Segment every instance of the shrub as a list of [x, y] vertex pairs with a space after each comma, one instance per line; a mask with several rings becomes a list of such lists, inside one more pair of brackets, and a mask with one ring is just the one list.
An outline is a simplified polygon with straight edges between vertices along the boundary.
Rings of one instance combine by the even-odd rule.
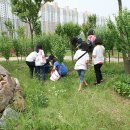
[[125, 96], [129, 98], [130, 98], [130, 84], [123, 82], [119, 81], [114, 84], [114, 88], [116, 92], [123, 96]]

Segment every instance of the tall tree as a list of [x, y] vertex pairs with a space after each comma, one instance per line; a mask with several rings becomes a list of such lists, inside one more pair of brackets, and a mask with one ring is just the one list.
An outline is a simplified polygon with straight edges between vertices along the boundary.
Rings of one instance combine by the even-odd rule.
[[[127, 39], [128, 40], [124, 43], [130, 46], [129, 43], [130, 45], [129, 41], [130, 43], [129, 34], [129, 30], [130, 32], [129, 27], [130, 29], [129, 25], [129, 21], [128, 23], [129, 19], [130, 12], [127, 12], [125, 11], [123, 16], [122, 11], [122, 0], [118, 0], [119, 14], [118, 20], [120, 24], [118, 24], [120, 33], [120, 39], [125, 39], [123, 40]], [[126, 49], [128, 50], [122, 49], [122, 52], [124, 63], [125, 72], [129, 74], [130, 74], [130, 50]], [[126, 14], [128, 17], [125, 17]], [[125, 30], [125, 34], [124, 32]]]
[[11, 0], [12, 12], [19, 17], [21, 21], [29, 24], [31, 36], [32, 42], [32, 48], [33, 46], [33, 37], [34, 31], [37, 25], [37, 21], [39, 20], [39, 12], [41, 8], [42, 3], [42, 1], [44, 5], [47, 2], [51, 2], [55, 0], [43, 0], [45, 1], [41, 0]]

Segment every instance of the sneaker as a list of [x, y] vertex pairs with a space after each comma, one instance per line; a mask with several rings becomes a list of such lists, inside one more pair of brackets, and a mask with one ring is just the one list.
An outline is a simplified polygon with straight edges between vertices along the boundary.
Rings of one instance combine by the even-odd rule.
[[100, 81], [103, 82], [103, 79]]
[[100, 83], [95, 82], [94, 85], [100, 85]]

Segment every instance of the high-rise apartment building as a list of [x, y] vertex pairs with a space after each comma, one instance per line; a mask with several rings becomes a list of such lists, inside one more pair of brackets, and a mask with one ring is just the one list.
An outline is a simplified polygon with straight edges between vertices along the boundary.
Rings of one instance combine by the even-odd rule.
[[19, 26], [23, 26], [23, 24], [16, 15], [14, 15], [11, 11], [10, 0], [0, 0], [0, 32], [7, 32], [7, 30], [4, 23], [6, 23], [4, 22], [9, 20], [12, 21], [14, 27], [16, 30]]
[[[87, 12], [79, 13], [76, 8], [72, 9], [68, 8], [70, 7], [68, 6], [64, 8], [60, 8], [57, 3], [45, 3], [47, 4], [42, 4], [40, 12], [41, 18], [41, 29], [43, 33], [47, 33], [54, 32], [56, 27], [59, 23], [62, 24], [69, 22], [77, 23], [81, 25], [81, 24], [86, 22], [87, 20], [87, 16], [91, 14]], [[28, 24], [26, 24], [20, 21], [20, 19], [11, 12], [10, 0], [0, 0], [0, 32], [2, 32], [7, 31], [6, 26], [5, 28], [4, 22], [8, 20], [11, 20], [13, 24], [15, 29], [16, 29], [20, 26], [24, 26], [26, 30], [26, 36], [30, 35], [30, 32]], [[104, 24], [104, 18], [100, 19], [100, 17], [99, 16], [97, 21], [99, 26], [100, 25]]]
[[71, 22], [78, 23], [78, 13], [76, 8], [72, 10], [73, 9], [69, 9], [68, 5], [66, 8], [60, 8], [57, 3], [52, 4], [48, 4], [48, 3], [44, 5], [42, 5], [41, 12], [41, 18], [42, 32], [46, 32], [46, 33], [50, 32], [54, 32], [56, 27], [59, 23], [62, 24], [67, 22]]

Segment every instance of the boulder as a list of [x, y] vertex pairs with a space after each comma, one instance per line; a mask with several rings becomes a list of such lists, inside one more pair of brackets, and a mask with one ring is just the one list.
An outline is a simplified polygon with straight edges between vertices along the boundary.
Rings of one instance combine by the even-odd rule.
[[15, 106], [13, 107], [19, 111], [23, 111], [25, 108], [25, 103], [22, 92], [18, 79], [17, 79], [13, 77], [12, 78], [10, 74], [4, 67], [0, 66], [0, 113], [2, 113], [8, 105], [12, 103]]

